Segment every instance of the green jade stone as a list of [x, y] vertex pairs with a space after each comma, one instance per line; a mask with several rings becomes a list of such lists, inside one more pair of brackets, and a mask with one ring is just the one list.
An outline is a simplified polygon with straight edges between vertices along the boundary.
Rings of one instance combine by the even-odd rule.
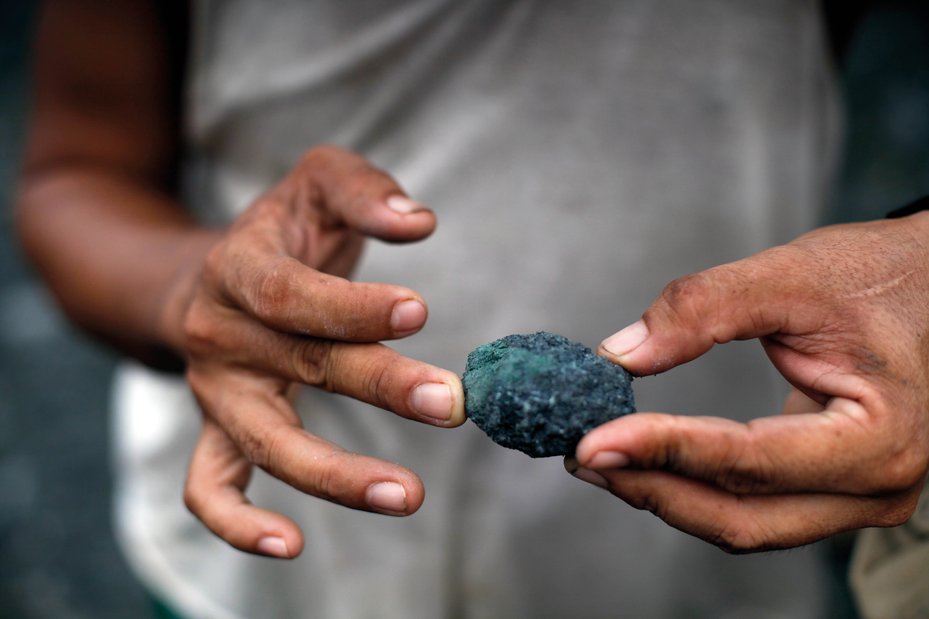
[[542, 457], [573, 454], [579, 440], [593, 428], [618, 417], [636, 411], [631, 385], [632, 377], [626, 370], [596, 355], [586, 346], [548, 332], [532, 333], [511, 335], [479, 347], [469, 354], [463, 379], [466, 412], [470, 419], [498, 444], [521, 451], [532, 457]]

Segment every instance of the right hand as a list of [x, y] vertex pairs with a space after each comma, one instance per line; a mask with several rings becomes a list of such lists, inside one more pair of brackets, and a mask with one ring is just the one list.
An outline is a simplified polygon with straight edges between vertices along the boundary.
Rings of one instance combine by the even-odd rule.
[[397, 516], [415, 513], [424, 499], [423, 485], [417, 474], [396, 464], [350, 452], [304, 430], [288, 396], [294, 385], [305, 384], [352, 397], [411, 419], [445, 428], [464, 423], [463, 392], [456, 374], [407, 358], [376, 342], [408, 336], [422, 329], [428, 310], [418, 293], [395, 285], [351, 282], [345, 279], [356, 261], [365, 235], [396, 243], [422, 240], [435, 229], [435, 214], [407, 198], [395, 181], [355, 154], [330, 146], [312, 149], [281, 182], [253, 203], [210, 249], [200, 269], [178, 279], [172, 312], [187, 361], [187, 378], [203, 412], [203, 428], [189, 467], [185, 496], [187, 506], [210, 530], [239, 550], [285, 558], [296, 557], [303, 548], [303, 536], [297, 524], [282, 515], [252, 505], [244, 495], [254, 464], [302, 492], [349, 507]]

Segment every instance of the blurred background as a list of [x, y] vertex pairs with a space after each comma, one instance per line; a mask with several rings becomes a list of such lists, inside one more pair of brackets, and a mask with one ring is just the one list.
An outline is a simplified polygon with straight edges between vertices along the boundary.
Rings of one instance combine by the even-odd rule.
[[[11, 204], [28, 100], [29, 43], [36, 16], [34, 2], [0, 1], [0, 363], [0, 619], [148, 617], [151, 605], [120, 556], [114, 542], [110, 522], [110, 481], [108, 461], [108, 389], [115, 358], [68, 326], [25, 262], [14, 239]], [[876, 219], [892, 208], [929, 192], [929, 1], [899, 0], [877, 3], [855, 30], [840, 69], [846, 97], [846, 156], [825, 221]], [[830, 543], [836, 566], [836, 617], [855, 618], [843, 581], [849, 542], [841, 539]]]

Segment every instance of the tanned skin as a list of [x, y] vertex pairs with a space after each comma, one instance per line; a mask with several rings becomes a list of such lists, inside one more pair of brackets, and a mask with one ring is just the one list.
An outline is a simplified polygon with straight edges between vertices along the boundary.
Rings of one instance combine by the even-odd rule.
[[[203, 412], [203, 431], [192, 458], [184, 500], [193, 513], [235, 548], [276, 557], [295, 557], [303, 547], [303, 535], [293, 520], [250, 504], [243, 494], [255, 464], [307, 494], [351, 507], [399, 516], [415, 512], [424, 500], [422, 482], [414, 472], [392, 463], [347, 451], [303, 430], [289, 397], [295, 385], [309, 385], [363, 400], [408, 418], [447, 428], [464, 422], [463, 393], [455, 374], [401, 356], [378, 342], [416, 334], [427, 318], [426, 302], [413, 290], [394, 285], [355, 283], [347, 279], [366, 237], [409, 243], [429, 236], [436, 224], [435, 214], [406, 195], [394, 180], [356, 154], [331, 146], [315, 146], [226, 229], [207, 230], [191, 218], [172, 190], [179, 144], [167, 40], [149, 1], [58, 0], [46, 3], [37, 40], [36, 91], [18, 209], [22, 241], [70, 318], [125, 353], [158, 368], [182, 368]], [[700, 356], [719, 342], [758, 338], [774, 365], [795, 388], [782, 413], [742, 424], [719, 418], [646, 412], [622, 418], [591, 431], [565, 465], [576, 475], [694, 535], [735, 553], [796, 546], [849, 529], [900, 524], [914, 512], [929, 465], [929, 212], [902, 219], [822, 228], [783, 246], [671, 282], [638, 322], [603, 341], [601, 354], [637, 374], [662, 372]]]
[[424, 499], [421, 479], [399, 465], [348, 452], [304, 431], [289, 398], [294, 384], [307, 384], [361, 399], [416, 420], [447, 428], [464, 422], [461, 385], [455, 374], [401, 356], [377, 342], [411, 335], [421, 328], [427, 317], [425, 301], [414, 291], [393, 285], [352, 283], [347, 279], [366, 235], [400, 243], [428, 237], [436, 225], [434, 213], [408, 198], [395, 181], [356, 155], [330, 145], [313, 148], [277, 186], [273, 186], [227, 229], [213, 231], [196, 224], [172, 191], [178, 146], [178, 119], [171, 114], [173, 97], [166, 44], [153, 3], [142, 0], [63, 0], [45, 5], [37, 39], [34, 106], [18, 206], [19, 231], [24, 245], [68, 315], [79, 325], [120, 350], [157, 368], [183, 368], [204, 413], [204, 432], [193, 457], [185, 498], [190, 509], [213, 531], [241, 550], [281, 557], [295, 557], [303, 547], [302, 532], [289, 518], [250, 505], [243, 494], [255, 463], [304, 492], [352, 507], [403, 516], [416, 511]]

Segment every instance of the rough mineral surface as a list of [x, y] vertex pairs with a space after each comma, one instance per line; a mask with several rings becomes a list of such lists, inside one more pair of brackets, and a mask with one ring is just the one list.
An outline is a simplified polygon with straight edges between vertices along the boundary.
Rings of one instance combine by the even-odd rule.
[[533, 457], [573, 454], [576, 445], [585, 434], [595, 427], [615, 418], [635, 411], [630, 375], [622, 368], [595, 355], [589, 348], [552, 333], [539, 332], [527, 335], [511, 335], [479, 347], [469, 354], [463, 379], [466, 413], [488, 436], [500, 445], [519, 450]]

